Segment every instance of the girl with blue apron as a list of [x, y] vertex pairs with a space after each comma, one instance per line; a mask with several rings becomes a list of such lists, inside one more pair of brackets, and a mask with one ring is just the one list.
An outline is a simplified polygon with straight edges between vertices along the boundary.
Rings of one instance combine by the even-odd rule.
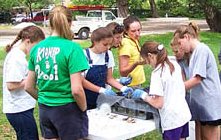
[[[89, 50], [87, 47], [86, 52], [87, 58], [89, 62], [90, 68], [87, 73], [85, 79], [94, 84], [101, 87], [105, 88], [105, 86], [107, 75], [108, 68], [107, 65], [109, 61], [108, 51], [107, 53], [106, 51], [105, 58], [105, 64], [103, 65], [93, 65], [93, 60], [91, 59]], [[92, 109], [96, 108], [96, 101], [99, 94], [90, 90], [86, 89], [84, 89], [85, 91], [87, 102], [87, 109]]]

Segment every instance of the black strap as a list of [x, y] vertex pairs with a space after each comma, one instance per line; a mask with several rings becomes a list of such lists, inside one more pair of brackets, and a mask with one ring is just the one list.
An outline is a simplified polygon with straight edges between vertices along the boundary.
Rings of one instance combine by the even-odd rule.
[[109, 61], [109, 59], [108, 50], [105, 54], [105, 64], [107, 65]]
[[[89, 63], [89, 65], [92, 65], [93, 63], [93, 61], [90, 56], [89, 48], [86, 48], [86, 52]], [[108, 50], [105, 54], [105, 64], [107, 65], [109, 61], [109, 59]]]
[[90, 65], [92, 65], [93, 61], [90, 56], [89, 48], [86, 48], [86, 52], [88, 59]]

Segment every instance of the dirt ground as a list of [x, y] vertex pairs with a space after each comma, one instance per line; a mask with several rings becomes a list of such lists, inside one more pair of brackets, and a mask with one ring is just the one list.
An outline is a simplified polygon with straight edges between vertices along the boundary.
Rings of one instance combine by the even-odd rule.
[[[170, 17], [172, 18], [148, 18], [144, 21], [141, 21], [142, 26], [142, 30], [141, 35], [152, 34], [160, 34], [168, 32], [174, 32], [177, 28], [178, 26], [183, 25], [187, 25], [193, 20], [191, 20], [188, 18], [182, 18], [176, 17], [178, 18], [174, 18]], [[1, 26], [0, 31], [0, 46], [4, 46], [8, 44], [11, 40], [15, 38], [15, 37], [21, 29], [22, 28], [13, 28], [16, 26], [2, 26], [0, 25]], [[192, 22], [194, 22], [199, 26], [201, 30], [209, 30], [209, 28], [205, 20], [195, 20]], [[50, 31], [49, 27], [42, 27], [42, 28], [46, 35], [47, 37], [50, 33]]]
[[[147, 34], [158, 33], [163, 32], [161, 33], [169, 32], [173, 32], [178, 26], [182, 25], [186, 25], [192, 21], [196, 23], [201, 29], [202, 30], [209, 30], [209, 28], [205, 20], [191, 20], [188, 18], [148, 18], [144, 21], [141, 21], [142, 27], [142, 34]], [[5, 36], [16, 35], [20, 30], [21, 29], [16, 29], [12, 27], [13, 28], [0, 28], [0, 36]], [[47, 27], [42, 27], [47, 36], [49, 34], [50, 34], [49, 28]]]

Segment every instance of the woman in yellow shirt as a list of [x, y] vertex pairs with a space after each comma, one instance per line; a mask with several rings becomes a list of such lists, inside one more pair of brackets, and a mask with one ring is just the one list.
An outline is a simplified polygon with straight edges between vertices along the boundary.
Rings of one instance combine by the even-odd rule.
[[138, 18], [134, 16], [128, 16], [123, 22], [125, 30], [124, 34], [124, 38], [122, 40], [121, 44], [119, 48], [119, 67], [120, 75], [124, 77], [129, 76], [133, 77], [132, 78], [132, 81], [129, 86], [135, 87], [141, 87], [141, 84], [145, 82], [146, 81], [144, 71], [143, 65], [145, 62], [141, 59], [140, 54], [140, 48], [139, 41], [141, 30], [141, 24]]

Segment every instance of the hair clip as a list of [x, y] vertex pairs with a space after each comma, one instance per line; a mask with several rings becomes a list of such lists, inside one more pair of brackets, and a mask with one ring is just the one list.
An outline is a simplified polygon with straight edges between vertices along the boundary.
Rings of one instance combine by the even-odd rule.
[[159, 44], [161, 45], [158, 45], [157, 50], [160, 51], [164, 48], [163, 44]]

